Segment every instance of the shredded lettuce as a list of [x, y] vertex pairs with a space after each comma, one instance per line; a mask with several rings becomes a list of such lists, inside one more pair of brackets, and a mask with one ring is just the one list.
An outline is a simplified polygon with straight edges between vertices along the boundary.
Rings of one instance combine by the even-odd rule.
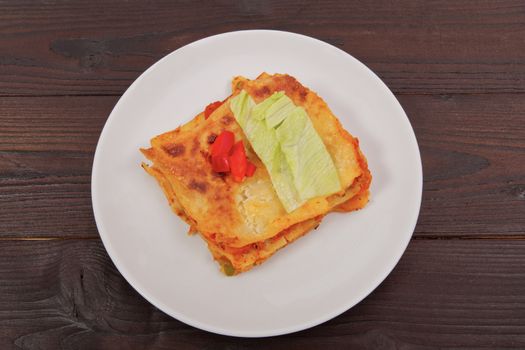
[[286, 118], [276, 130], [276, 135], [282, 150], [286, 158], [294, 179], [294, 184], [301, 198], [305, 200], [318, 196], [322, 196], [334, 193], [340, 190], [341, 186], [336, 168], [325, 146], [304, 109], [300, 107], [296, 107]]
[[309, 117], [303, 108], [295, 106], [293, 102], [283, 91], [277, 92], [257, 105], [246, 91], [242, 90], [238, 95], [231, 99], [230, 106], [236, 119], [243, 130], [252, 147], [267, 169], [276, 192], [286, 211], [291, 212], [300, 206], [309, 199], [334, 193], [340, 190], [341, 186], [335, 166], [321, 138], [317, 133]]

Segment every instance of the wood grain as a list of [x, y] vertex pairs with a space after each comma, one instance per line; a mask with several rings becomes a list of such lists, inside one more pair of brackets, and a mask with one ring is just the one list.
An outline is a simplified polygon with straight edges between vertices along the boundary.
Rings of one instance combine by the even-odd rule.
[[220, 336], [198, 330], [170, 318], [149, 304], [131, 288], [115, 269], [98, 240], [84, 240], [62, 241], [53, 240], [44, 242], [20, 242], [0, 241], [0, 345], [2, 349], [14, 348], [27, 349], [82, 349], [125, 348], [171, 349], [175, 348], [194, 349], [207, 348], [220, 349], [271, 348], [286, 349], [313, 349], [323, 345], [338, 349], [351, 346], [365, 349], [472, 348], [491, 346], [499, 348], [525, 348], [525, 272], [522, 267], [525, 263], [525, 242], [493, 241], [413, 241], [396, 269], [378, 289], [356, 307], [329, 322], [309, 330], [276, 338], [256, 339], [243, 339]]
[[421, 212], [416, 232], [416, 236], [477, 236], [482, 235], [486, 237], [504, 235], [525, 237], [525, 117], [525, 103], [520, 95], [507, 95], [474, 96], [456, 95], [419, 97], [413, 96], [401, 96], [400, 100], [412, 122], [420, 147], [423, 164], [424, 180], [424, 191]]
[[190, 42], [211, 35], [234, 30], [260, 28], [284, 30], [306, 34], [328, 42], [350, 53], [373, 69], [396, 93], [481, 93], [525, 91], [525, 44], [524, 40], [525, 4], [521, 1], [428, 1], [424, 2], [382, 0], [369, 3], [330, 0], [322, 3], [298, 1], [260, 1], [216, 1], [197, 6], [192, 2], [138, 1], [125, 2], [113, 1], [32, 2], [10, 1], [0, 3], [0, 95], [94, 95], [121, 94], [140, 73], [166, 54]]
[[[490, 237], [494, 236], [525, 237], [525, 100], [518, 94], [490, 95], [401, 96], [400, 100], [412, 122], [420, 144], [424, 168], [424, 196], [419, 223], [415, 233], [415, 237]], [[0, 237], [97, 237], [90, 201], [90, 178], [93, 155], [100, 131], [117, 97], [42, 97], [38, 98], [8, 97], [0, 98], [0, 163]]]
[[98, 236], [92, 213], [90, 187], [91, 168], [96, 144], [104, 123], [117, 99], [116, 97], [80, 98], [59, 97], [61, 98], [0, 98], [0, 180], [0, 237], [58, 237], [73, 236], [78, 237], [89, 236], [94, 237]]
[[[0, 349], [351, 349], [435, 349], [525, 348], [525, 126], [525, 2], [517, 0], [473, 1], [322, 1], [210, 1], [197, 4], [192, 1], [31, 1], [0, 1], [0, 252]], [[421, 214], [412, 241], [398, 266], [380, 287], [353, 309], [318, 327], [290, 335], [261, 339], [240, 339], [211, 334], [180, 323], [153, 307], [133, 290], [114, 267], [99, 240], [91, 208], [90, 177], [95, 146], [103, 126], [119, 95], [149, 66], [168, 53], [198, 39], [223, 32], [258, 28], [285, 30], [309, 35], [333, 44], [365, 63], [397, 94], [412, 123], [420, 145], [425, 177]]]

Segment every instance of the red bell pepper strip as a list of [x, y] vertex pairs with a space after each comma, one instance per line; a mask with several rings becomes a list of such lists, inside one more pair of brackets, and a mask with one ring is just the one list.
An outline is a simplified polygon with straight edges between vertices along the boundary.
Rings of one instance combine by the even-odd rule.
[[224, 173], [229, 171], [230, 169], [228, 157], [227, 153], [222, 155], [218, 155], [214, 156], [211, 157], [213, 171], [220, 173]]
[[229, 158], [230, 170], [234, 181], [238, 182], [242, 182], [246, 174], [247, 162], [244, 146], [242, 141], [240, 141], [235, 144], [233, 148], [232, 153]]
[[234, 143], [234, 134], [230, 131], [225, 130], [216, 138], [211, 147], [211, 153], [212, 157], [220, 155], [228, 155]]
[[248, 177], [249, 177], [253, 176], [256, 169], [256, 167], [252, 162], [248, 161], [247, 160], [246, 175]]

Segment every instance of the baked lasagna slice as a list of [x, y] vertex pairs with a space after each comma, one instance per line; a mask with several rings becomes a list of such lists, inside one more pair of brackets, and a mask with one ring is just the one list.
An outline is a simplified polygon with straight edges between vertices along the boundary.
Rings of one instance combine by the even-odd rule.
[[214, 258], [220, 265], [223, 272], [228, 275], [238, 274], [258, 265], [280, 249], [318, 226], [325, 215], [332, 211], [347, 212], [363, 208], [368, 201], [371, 178], [366, 159], [360, 150], [358, 140], [346, 131], [321, 98], [289, 75], [263, 73], [253, 81], [240, 76], [232, 80], [232, 94], [224, 101], [214, 104], [213, 112], [201, 113], [188, 123], [152, 139], [150, 148], [140, 150], [151, 163], [142, 163], [143, 168], [158, 181], [173, 211], [188, 224], [190, 233], [198, 233], [206, 242]]

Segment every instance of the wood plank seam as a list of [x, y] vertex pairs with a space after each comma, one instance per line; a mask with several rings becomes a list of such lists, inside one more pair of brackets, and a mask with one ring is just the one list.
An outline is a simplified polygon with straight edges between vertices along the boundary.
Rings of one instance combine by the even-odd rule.
[[[495, 91], [473, 92], [432, 92], [420, 91], [416, 92], [410, 91], [392, 91], [395, 96], [440, 96], [444, 97], [449, 96], [475, 96], [498, 95], [521, 95], [525, 94], [525, 91]], [[83, 93], [63, 94], [8, 94], [0, 93], [0, 98], [43, 98], [66, 97], [121, 97], [124, 93], [89, 93], [81, 94]], [[132, 81], [129, 86], [133, 83]]]
[[[499, 235], [487, 235], [483, 234], [477, 235], [434, 235], [416, 236], [412, 236], [411, 240], [420, 240], [424, 241], [441, 240], [525, 240], [525, 233], [521, 234]], [[0, 237], [0, 241], [41, 241], [80, 240], [100, 240], [100, 236], [88, 235], [75, 235], [73, 236], [58, 236], [36, 237], [26, 236], [18, 237], [14, 236]]]

